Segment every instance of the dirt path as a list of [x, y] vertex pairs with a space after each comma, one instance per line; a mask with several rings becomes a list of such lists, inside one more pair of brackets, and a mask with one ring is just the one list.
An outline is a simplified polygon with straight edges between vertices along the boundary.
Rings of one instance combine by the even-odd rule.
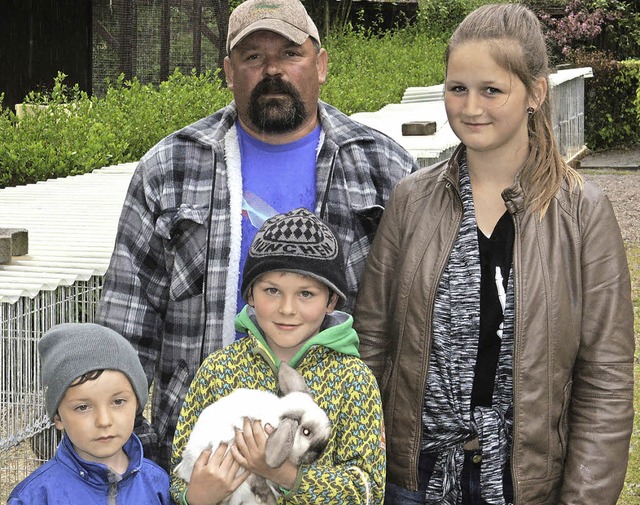
[[604, 173], [600, 174], [587, 173], [589, 174], [583, 174], [585, 178], [592, 181], [602, 188], [612, 202], [622, 233], [623, 239], [628, 243], [633, 243], [640, 244], [640, 171], [631, 173], [619, 174]]

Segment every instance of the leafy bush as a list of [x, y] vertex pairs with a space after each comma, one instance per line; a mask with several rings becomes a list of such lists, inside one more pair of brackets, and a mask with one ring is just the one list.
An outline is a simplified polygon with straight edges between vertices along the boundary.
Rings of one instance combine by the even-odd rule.
[[455, 29], [468, 13], [483, 5], [490, 3], [509, 3], [518, 0], [419, 0], [419, 7], [418, 26], [421, 31], [432, 36], [448, 38]]
[[392, 32], [388, 32], [379, 37], [371, 36], [363, 30], [347, 30], [341, 37], [330, 37], [325, 45], [329, 54], [329, 70], [327, 82], [322, 89], [322, 99], [335, 106], [347, 114], [364, 111], [375, 111], [390, 103], [399, 103], [407, 87], [412, 86], [426, 86], [440, 83], [444, 77], [444, 50], [446, 43], [445, 38], [429, 38], [415, 29], [407, 28]]
[[589, 67], [593, 68], [594, 78], [585, 80], [585, 142], [590, 149], [598, 150], [638, 143], [640, 139], [640, 99], [634, 99], [640, 91], [640, 60], [620, 62], [605, 53], [584, 52], [576, 54], [576, 64], [581, 67]]
[[640, 56], [640, 3], [621, 0], [571, 0], [563, 4], [553, 0], [528, 0], [528, 4], [536, 11], [546, 28], [553, 63], [568, 63], [578, 67], [592, 67], [595, 78], [585, 81], [585, 140], [588, 147], [596, 150], [640, 143], [640, 125], [634, 99], [639, 91], [639, 80], [636, 70], [638, 61], [626, 63], [624, 59]]
[[552, 59], [555, 63], [574, 60], [576, 51], [609, 52], [618, 60], [637, 56], [640, 49], [640, 6], [621, 0], [572, 0], [564, 4], [563, 15], [552, 14], [559, 6], [533, 2], [532, 8], [537, 12], [546, 29], [551, 50]]
[[51, 94], [31, 93], [26, 97], [28, 103], [47, 107], [35, 108], [19, 120], [10, 110], [4, 110], [0, 116], [0, 187], [30, 183], [51, 178], [84, 173], [103, 166], [139, 159], [151, 146], [170, 133], [215, 111], [231, 100], [231, 92], [223, 86], [216, 73], [207, 72], [203, 74], [185, 76], [177, 71], [158, 87], [142, 85], [136, 80], [126, 82], [122, 76], [109, 87], [106, 98], [89, 97], [76, 86], [70, 88], [64, 82], [65, 74], [58, 74]]
[[[9, 109], [0, 112], [0, 187], [34, 182], [54, 177], [83, 173], [106, 165], [137, 160], [154, 144], [168, 134], [223, 107], [232, 99], [232, 94], [222, 83], [217, 72], [184, 75], [177, 71], [158, 86], [143, 85], [136, 79], [126, 82], [123, 77], [110, 84], [104, 98], [90, 97], [76, 86], [70, 87], [64, 84], [64, 74], [59, 74], [50, 93], [30, 93], [25, 101], [46, 107], [18, 119]], [[414, 26], [381, 33], [361, 28], [355, 29], [347, 27], [345, 31], [325, 38], [324, 44], [329, 53], [329, 75], [320, 97], [348, 114], [378, 110], [389, 103], [399, 103], [407, 87], [436, 85], [444, 80], [444, 51], [449, 34], [469, 11], [486, 2], [482, 0], [422, 0], [422, 9]], [[576, 65], [593, 67], [596, 78], [586, 81], [587, 90], [585, 102], [585, 137], [589, 148], [596, 149], [640, 142], [639, 114], [640, 106], [638, 63], [618, 63], [602, 53], [575, 51], [572, 56]], [[580, 0], [586, 2], [621, 2], [615, 0]]]
[[[42, 110], [38, 108], [20, 119], [7, 109], [0, 114], [0, 187], [30, 183], [51, 178], [84, 173], [106, 165], [137, 160], [153, 145], [168, 134], [219, 109], [231, 101], [232, 95], [215, 73], [184, 75], [177, 71], [158, 86], [141, 84], [137, 79], [126, 82], [122, 76], [109, 86], [104, 98], [90, 97], [75, 86], [71, 87], [64, 84], [65, 74], [59, 74], [50, 93], [35, 92], [28, 95], [26, 101], [34, 105], [47, 105]], [[322, 90], [322, 98], [347, 113], [378, 110], [388, 103], [400, 101], [406, 87], [436, 84], [442, 81], [444, 40], [427, 38], [417, 30], [406, 29], [372, 38], [363, 31], [348, 31], [344, 37], [331, 38], [325, 43], [330, 55], [329, 80]]]
[[546, 25], [550, 43], [555, 48], [555, 52], [567, 57], [577, 49], [584, 50], [589, 47], [595, 51], [594, 41], [602, 32], [604, 27], [618, 19], [622, 13], [623, 5], [617, 0], [572, 0], [565, 5], [565, 16], [557, 18], [545, 13], [540, 14], [540, 18]]
[[481, 2], [475, 2], [471, 0], [421, 0], [418, 18], [422, 28], [425, 32], [433, 34], [442, 34], [448, 37], [469, 12], [475, 9]]

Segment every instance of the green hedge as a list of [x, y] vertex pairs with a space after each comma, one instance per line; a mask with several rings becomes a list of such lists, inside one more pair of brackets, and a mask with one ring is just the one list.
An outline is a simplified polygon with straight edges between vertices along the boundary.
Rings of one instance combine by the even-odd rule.
[[363, 32], [350, 32], [338, 38], [330, 39], [327, 44], [329, 55], [329, 70], [327, 82], [322, 89], [322, 99], [338, 108], [347, 114], [366, 111], [376, 111], [390, 103], [399, 103], [407, 87], [414, 86], [428, 86], [440, 83], [444, 80], [444, 52], [447, 41], [443, 38], [429, 37], [413, 29], [407, 29], [396, 32], [391, 32], [379, 37], [369, 37]]
[[[223, 84], [216, 73], [184, 75], [177, 71], [159, 86], [143, 85], [138, 81], [126, 82], [122, 77], [110, 85], [104, 98], [90, 97], [79, 89], [65, 85], [63, 73], [58, 75], [50, 94], [30, 94], [25, 101], [48, 105], [44, 110], [37, 109], [19, 120], [11, 110], [5, 109], [0, 116], [0, 187], [20, 185], [62, 176], [80, 174], [107, 165], [137, 160], [152, 146], [166, 135], [221, 108], [232, 99], [231, 93]], [[388, 103], [399, 102], [407, 86], [430, 86], [443, 80], [444, 39], [428, 38], [416, 29], [405, 29], [379, 37], [370, 37], [363, 32], [350, 31], [344, 36], [325, 41], [330, 57], [329, 79], [322, 91], [322, 98], [349, 114], [357, 112], [378, 110]]]
[[[221, 108], [233, 98], [216, 73], [184, 75], [177, 71], [159, 86], [141, 84], [136, 80], [126, 83], [122, 77], [110, 85], [104, 98], [89, 97], [76, 87], [67, 87], [62, 73], [56, 79], [51, 93], [47, 95], [30, 94], [26, 101], [47, 104], [47, 108], [18, 119], [10, 109], [0, 112], [0, 187], [19, 185], [62, 176], [84, 173], [106, 165], [138, 160], [149, 148], [166, 135]], [[323, 86], [321, 98], [349, 114], [378, 110], [388, 103], [399, 103], [407, 87], [440, 84], [444, 77], [444, 51], [449, 34], [463, 16], [482, 0], [426, 0], [415, 26], [377, 35], [361, 30], [347, 30], [344, 34], [327, 38], [324, 43], [329, 53], [329, 81]], [[594, 68], [595, 79], [588, 80], [585, 107], [585, 138], [589, 148], [598, 149], [640, 142], [640, 109], [639, 62], [613, 62], [592, 53], [575, 63]]]
[[589, 67], [593, 69], [594, 77], [585, 81], [585, 143], [591, 150], [599, 150], [640, 144], [640, 60], [620, 61], [612, 60], [602, 53], [588, 53], [577, 57], [576, 65], [582, 67]]
[[28, 99], [48, 106], [27, 113], [19, 120], [10, 109], [5, 109], [0, 116], [0, 187], [19, 185], [62, 176], [84, 173], [106, 165], [137, 160], [156, 142], [173, 131], [213, 112], [228, 102], [232, 94], [222, 84], [217, 75], [210, 72], [200, 75], [185, 76], [177, 71], [159, 86], [142, 85], [136, 80], [126, 83], [122, 77], [112, 84], [104, 98], [89, 97], [77, 87], [70, 88], [65, 85], [63, 73], [57, 76], [50, 96], [30, 95]]

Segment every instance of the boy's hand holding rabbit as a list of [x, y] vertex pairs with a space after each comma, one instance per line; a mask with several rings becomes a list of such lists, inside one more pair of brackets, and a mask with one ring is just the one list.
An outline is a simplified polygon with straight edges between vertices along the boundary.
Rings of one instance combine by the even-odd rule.
[[281, 465], [275, 468], [268, 465], [266, 461], [266, 441], [270, 433], [275, 429], [268, 424], [263, 430], [261, 421], [244, 418], [242, 430], [236, 428], [235, 443], [231, 448], [231, 452], [235, 460], [240, 466], [273, 482], [287, 489], [291, 489], [295, 483], [298, 468], [294, 464], [287, 460]]
[[246, 480], [250, 473], [245, 471], [239, 474], [240, 465], [234, 458], [228, 448], [227, 444], [221, 443], [213, 454], [211, 449], [204, 450], [195, 462], [186, 498], [190, 505], [215, 505], [230, 495]]

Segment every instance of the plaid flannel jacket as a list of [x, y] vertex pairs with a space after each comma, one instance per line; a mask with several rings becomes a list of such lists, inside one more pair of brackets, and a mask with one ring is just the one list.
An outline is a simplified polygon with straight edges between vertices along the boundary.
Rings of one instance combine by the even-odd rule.
[[[154, 382], [151, 426], [139, 418], [136, 429], [148, 454], [167, 469], [177, 419], [190, 382], [202, 361], [208, 354], [233, 340], [239, 267], [242, 186], [239, 149], [234, 125], [238, 115], [233, 102], [225, 108], [164, 138], [142, 158], [133, 176], [121, 214], [114, 252], [105, 279], [103, 294], [98, 310], [98, 321], [124, 335], [137, 350], [150, 384]], [[317, 204], [315, 212], [332, 226], [344, 248], [349, 291], [345, 311], [352, 312], [364, 263], [388, 197], [397, 181], [419, 168], [409, 153], [384, 134], [359, 124], [328, 104], [319, 101], [319, 114], [322, 130], [317, 157]]]

